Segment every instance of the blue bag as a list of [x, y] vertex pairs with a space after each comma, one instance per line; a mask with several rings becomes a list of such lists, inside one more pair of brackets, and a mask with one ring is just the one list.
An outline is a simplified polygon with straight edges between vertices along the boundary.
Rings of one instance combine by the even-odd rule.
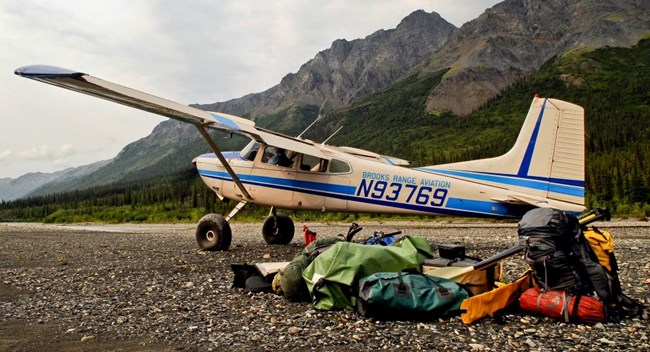
[[470, 292], [464, 287], [454, 281], [427, 275], [417, 272], [384, 272], [372, 274], [360, 280], [357, 301], [357, 310], [362, 316], [383, 320], [431, 320], [439, 318], [459, 315], [461, 302], [470, 296]]

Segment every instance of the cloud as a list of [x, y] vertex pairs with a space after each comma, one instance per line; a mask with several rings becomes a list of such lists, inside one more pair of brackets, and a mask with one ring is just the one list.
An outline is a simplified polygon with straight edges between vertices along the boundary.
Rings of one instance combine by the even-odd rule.
[[27, 150], [17, 152], [14, 158], [17, 160], [39, 160], [46, 159], [51, 156], [50, 148], [46, 145], [38, 145], [40, 146], [35, 146]]
[[73, 144], [69, 143], [66, 143], [61, 146], [59, 150], [58, 156], [61, 157], [71, 156], [75, 154], [76, 152]]
[[12, 149], [5, 149], [4, 151], [0, 152], [0, 160], [4, 161], [5, 160], [10, 160], [14, 154]]
[[0, 153], [0, 160], [7, 161], [18, 161], [41, 160], [48, 160], [54, 158], [63, 158], [73, 156], [76, 152], [74, 146], [70, 143], [62, 144], [59, 148], [52, 150], [51, 146], [45, 145], [36, 146], [20, 151], [15, 151], [12, 149], [6, 149]]

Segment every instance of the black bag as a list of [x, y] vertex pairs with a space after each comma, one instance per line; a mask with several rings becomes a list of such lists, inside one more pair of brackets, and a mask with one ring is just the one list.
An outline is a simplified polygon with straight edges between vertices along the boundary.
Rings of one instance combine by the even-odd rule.
[[525, 259], [533, 271], [533, 276], [537, 284], [541, 287], [548, 290], [566, 290], [572, 293], [577, 293], [590, 290], [588, 277], [580, 271], [579, 259], [573, 252], [573, 248], [578, 246], [578, 238], [581, 232], [579, 223], [576, 217], [563, 211], [549, 208], [536, 208], [526, 213], [519, 223], [518, 231], [520, 242], [526, 246]]
[[255, 266], [244, 263], [242, 264], [231, 264], [231, 269], [234, 275], [233, 282], [230, 288], [243, 288], [245, 292], [257, 293], [260, 292], [272, 292], [271, 283], [272, 285], [273, 276], [266, 277], [262, 277]]
[[407, 272], [393, 273], [386, 272], [382, 273], [375, 273], [360, 280], [357, 301], [357, 311], [364, 316], [385, 320], [430, 320], [442, 317], [452, 316], [460, 314], [460, 306], [463, 300], [470, 296], [469, 290], [454, 281], [427, 275], [417, 272]]
[[576, 216], [560, 210], [548, 208], [536, 208], [527, 212], [520, 221], [518, 227], [518, 233], [520, 238], [525, 236], [532, 237], [542, 236], [552, 239], [559, 247], [567, 247], [574, 243], [580, 233], [580, 225]]

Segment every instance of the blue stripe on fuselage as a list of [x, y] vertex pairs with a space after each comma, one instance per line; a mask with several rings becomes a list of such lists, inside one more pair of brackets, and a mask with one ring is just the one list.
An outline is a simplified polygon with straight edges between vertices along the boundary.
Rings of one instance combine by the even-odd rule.
[[[291, 179], [266, 176], [248, 175], [237, 175], [244, 184], [252, 184], [262, 186], [278, 186], [274, 188], [278, 188], [295, 191], [297, 189], [311, 189], [326, 192], [332, 192], [340, 194], [354, 194], [356, 187], [352, 186], [318, 182]], [[199, 170], [199, 174], [205, 176], [228, 181], [233, 181], [229, 174], [225, 172], [205, 170]]]
[[[455, 198], [449, 198], [445, 207], [435, 207], [399, 202], [367, 198], [355, 196], [356, 190], [354, 186], [308, 181], [304, 181], [265, 176], [247, 175], [239, 175], [241, 181], [245, 184], [271, 188], [345, 200], [350, 201], [422, 212], [425, 213], [458, 216], [493, 217], [520, 217], [530, 207], [525, 207], [494, 202]], [[206, 170], [198, 170], [201, 176], [232, 182], [230, 175], [225, 172]]]
[[[226, 151], [221, 153], [226, 159], [229, 159], [246, 160], [241, 157], [241, 155], [239, 151]], [[216, 155], [213, 153], [207, 153], [200, 155], [197, 157], [206, 158], [215, 158], [216, 160]]]
[[489, 173], [463, 171], [428, 168], [419, 168], [419, 170], [438, 173], [470, 179], [491, 182], [511, 186], [521, 187], [539, 190], [546, 190], [555, 193], [579, 197], [584, 197], [584, 181], [577, 180], [547, 179], [536, 177], [521, 177], [513, 175], [509, 175]]

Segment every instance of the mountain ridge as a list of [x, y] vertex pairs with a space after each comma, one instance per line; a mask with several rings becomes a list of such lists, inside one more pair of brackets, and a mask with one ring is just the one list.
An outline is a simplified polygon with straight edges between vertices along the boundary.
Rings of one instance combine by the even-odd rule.
[[467, 114], [486, 102], [507, 86], [537, 71], [543, 63], [555, 56], [576, 49], [593, 49], [604, 46], [631, 46], [650, 30], [650, 3], [642, 1], [600, 0], [556, 0], [542, 1], [520, 0], [506, 0], [488, 9], [476, 19], [465, 24], [452, 36], [446, 46], [427, 63], [422, 72], [431, 73], [444, 68], [451, 68], [440, 84], [429, 94], [426, 110], [431, 111], [449, 110], [460, 115]]
[[219, 103], [194, 105], [204, 110], [221, 111], [237, 115], [248, 115], [254, 120], [260, 116], [276, 112], [294, 105], [321, 105], [325, 100], [330, 105], [337, 107], [347, 104], [364, 94], [382, 88], [391, 83], [440, 49], [457, 29], [454, 25], [446, 21], [437, 12], [427, 13], [422, 10], [417, 10], [407, 16], [393, 29], [380, 29], [362, 39], [351, 40], [336, 39], [329, 48], [319, 52], [310, 60], [301, 66], [297, 73], [289, 73], [282, 78], [279, 84], [263, 92]]
[[47, 184], [55, 184], [61, 181], [74, 181], [89, 175], [109, 163], [112, 159], [101, 161], [76, 167], [72, 167], [51, 173], [46, 173], [38, 172], [28, 173], [16, 178], [4, 178], [0, 179], [0, 200], [5, 201], [9, 201], [31, 195], [37, 190]]

